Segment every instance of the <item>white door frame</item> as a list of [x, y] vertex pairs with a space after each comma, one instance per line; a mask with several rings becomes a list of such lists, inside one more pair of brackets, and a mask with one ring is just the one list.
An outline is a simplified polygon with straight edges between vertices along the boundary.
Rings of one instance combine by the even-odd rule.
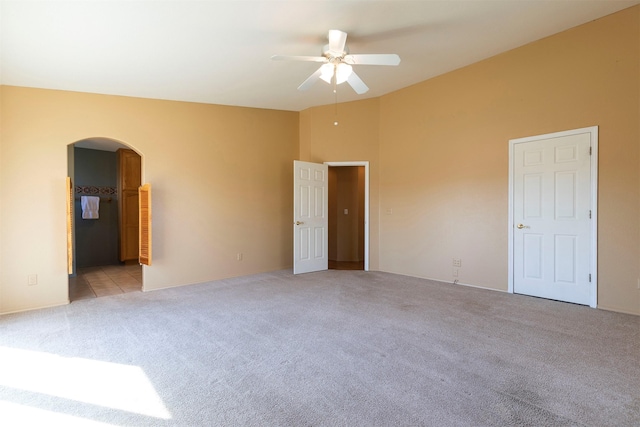
[[597, 308], [597, 281], [598, 277], [597, 270], [597, 223], [598, 167], [598, 126], [592, 126], [578, 129], [509, 140], [509, 150], [508, 207], [508, 293], [514, 293], [514, 222], [513, 218], [514, 208], [514, 175], [515, 171], [514, 156], [514, 148], [515, 144], [568, 136], [579, 134], [589, 133], [591, 142], [591, 154], [590, 158], [591, 174], [590, 192], [591, 198], [590, 204], [591, 214], [591, 252], [590, 256], [591, 286], [591, 296], [590, 307]]
[[369, 235], [370, 231], [369, 224], [369, 211], [370, 213], [369, 204], [369, 161], [347, 161], [343, 162], [323, 162], [330, 167], [359, 166], [364, 166], [365, 183], [364, 206], [365, 211], [364, 214], [364, 271], [369, 271]]

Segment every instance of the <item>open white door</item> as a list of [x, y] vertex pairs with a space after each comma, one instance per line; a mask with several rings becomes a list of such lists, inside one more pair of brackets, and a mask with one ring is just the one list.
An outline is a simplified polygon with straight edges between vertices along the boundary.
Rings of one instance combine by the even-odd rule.
[[512, 292], [574, 303], [596, 306], [597, 289], [596, 280], [596, 219], [595, 158], [597, 143], [597, 127], [520, 139], [511, 141], [512, 183], [512, 218], [510, 222], [512, 238]]
[[319, 164], [300, 161], [294, 161], [294, 216], [293, 220], [294, 234], [294, 265], [293, 270], [294, 274], [325, 270], [328, 270], [328, 166], [324, 164]]

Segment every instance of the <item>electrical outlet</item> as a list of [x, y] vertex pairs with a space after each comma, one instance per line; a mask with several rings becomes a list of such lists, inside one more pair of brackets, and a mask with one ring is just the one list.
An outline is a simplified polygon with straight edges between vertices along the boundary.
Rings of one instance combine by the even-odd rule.
[[458, 268], [453, 268], [453, 269], [452, 273], [453, 277], [458, 277], [459, 272]]
[[243, 253], [237, 253], [237, 261], [242, 261], [243, 259]]
[[30, 286], [37, 285], [38, 280], [37, 279], [37, 274], [32, 274], [28, 275], [28, 285]]
[[389, 215], [393, 214], [393, 209], [389, 208], [387, 209], [386, 210], [386, 214]]
[[455, 267], [461, 267], [461, 263], [462, 263], [461, 259], [453, 258], [452, 266], [453, 265]]

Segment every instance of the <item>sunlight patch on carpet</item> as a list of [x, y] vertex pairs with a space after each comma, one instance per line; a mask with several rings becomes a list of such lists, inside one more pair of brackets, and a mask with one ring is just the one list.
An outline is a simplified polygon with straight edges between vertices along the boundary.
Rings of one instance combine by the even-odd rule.
[[[0, 386], [11, 388], [39, 395], [45, 395], [74, 402], [93, 405], [120, 411], [124, 411], [160, 419], [171, 419], [171, 415], [141, 367], [87, 359], [61, 356], [49, 353], [4, 347], [0, 347]], [[15, 405], [0, 401], [2, 409], [12, 409], [21, 413], [24, 409], [24, 405], [35, 406], [39, 398], [35, 397], [26, 402], [21, 405]], [[34, 417], [39, 412], [34, 408]]]
[[117, 425], [89, 420], [85, 418], [71, 415], [58, 413], [51, 411], [18, 404], [0, 401], [0, 421], [4, 424], [8, 425], [33, 426], [43, 426], [47, 425], [51, 426], [80, 427], [111, 427]]

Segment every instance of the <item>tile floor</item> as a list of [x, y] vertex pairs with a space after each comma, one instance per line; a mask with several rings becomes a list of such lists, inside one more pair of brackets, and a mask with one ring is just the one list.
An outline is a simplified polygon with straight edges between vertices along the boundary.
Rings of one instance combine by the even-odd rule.
[[139, 265], [111, 265], [107, 266], [78, 268], [76, 277], [69, 278], [69, 292], [71, 301], [117, 294], [128, 292], [141, 291], [142, 285], [142, 267]]

